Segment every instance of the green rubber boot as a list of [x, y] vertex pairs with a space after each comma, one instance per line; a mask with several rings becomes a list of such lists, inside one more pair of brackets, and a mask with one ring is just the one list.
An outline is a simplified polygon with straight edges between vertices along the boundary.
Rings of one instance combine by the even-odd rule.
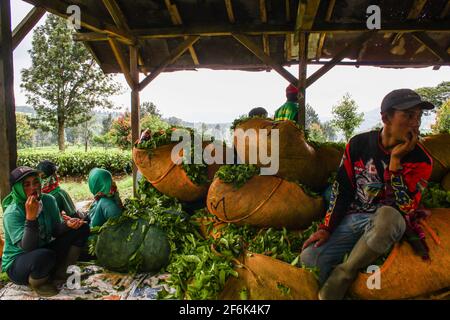
[[367, 244], [365, 240], [361, 238], [356, 244], [352, 250], [347, 260], [343, 263], [337, 266], [332, 272], [320, 290], [318, 298], [321, 300], [339, 300], [343, 299], [348, 289], [356, 278], [360, 269], [369, 265], [377, 259], [381, 254], [372, 250]]
[[45, 297], [49, 297], [54, 296], [58, 294], [58, 291], [56, 287], [53, 283], [49, 282], [49, 277], [47, 277], [40, 279], [33, 279], [30, 275], [28, 279], [29, 284], [33, 291], [34, 291], [40, 296]]
[[63, 282], [67, 280], [68, 276], [67, 272], [67, 268], [71, 265], [72, 265], [76, 264], [81, 252], [81, 248], [76, 246], [71, 246], [68, 252], [66, 257], [57, 268], [54, 274], [54, 280], [58, 281], [59, 282], [63, 281]]

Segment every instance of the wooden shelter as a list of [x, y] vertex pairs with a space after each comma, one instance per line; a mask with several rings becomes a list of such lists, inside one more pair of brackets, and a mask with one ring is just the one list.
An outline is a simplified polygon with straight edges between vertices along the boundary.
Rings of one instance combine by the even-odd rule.
[[[305, 89], [336, 65], [373, 66], [396, 68], [421, 67], [450, 65], [450, 0], [234, 0], [24, 0], [35, 6], [14, 31], [11, 31], [10, 14], [10, 0], [1, 0], [0, 5], [1, 16], [0, 40], [0, 196], [5, 196], [9, 189], [7, 178], [10, 170], [15, 167], [17, 158], [15, 128], [12, 52], [46, 11], [67, 18], [72, 16], [69, 6], [78, 6], [81, 14], [81, 27], [74, 35], [74, 40], [83, 41], [105, 73], [123, 73], [131, 89], [132, 139], [137, 140], [139, 133], [139, 93], [161, 73], [202, 68], [251, 71], [274, 70], [291, 83], [299, 87], [299, 123], [305, 124]], [[324, 66], [306, 79], [307, 64], [320, 64]], [[292, 74], [283, 67], [299, 64], [298, 76]], [[372, 25], [367, 21], [377, 21], [376, 17], [380, 18], [380, 28], [372, 30]], [[379, 6], [373, 11], [368, 9], [372, 5]]]

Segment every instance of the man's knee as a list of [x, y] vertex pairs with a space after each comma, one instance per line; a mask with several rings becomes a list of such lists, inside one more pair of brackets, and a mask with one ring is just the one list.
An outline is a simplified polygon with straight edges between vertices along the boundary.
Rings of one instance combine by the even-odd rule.
[[312, 267], [317, 267], [318, 250], [313, 246], [315, 245], [311, 245], [303, 250], [300, 255], [300, 262], [307, 267], [313, 268]]
[[46, 249], [40, 248], [42, 249], [37, 249], [33, 256], [32, 266], [31, 267], [31, 275], [36, 278], [39, 278], [47, 276], [56, 264], [56, 253], [52, 250]]
[[376, 217], [374, 223], [374, 227], [378, 233], [389, 235], [395, 239], [396, 241], [400, 240], [404, 233], [406, 228], [406, 224], [404, 218], [400, 212], [396, 209], [392, 207], [388, 206], [383, 206], [377, 210]]

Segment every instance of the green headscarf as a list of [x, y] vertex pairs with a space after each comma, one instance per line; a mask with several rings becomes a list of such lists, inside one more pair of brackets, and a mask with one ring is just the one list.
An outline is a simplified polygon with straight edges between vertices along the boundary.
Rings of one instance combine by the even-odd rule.
[[5, 198], [2, 202], [3, 213], [4, 212], [5, 212], [7, 207], [11, 204], [14, 203], [21, 205], [24, 205], [27, 200], [27, 198], [23, 185], [23, 179], [19, 181], [18, 181], [13, 185], [12, 190]]
[[112, 184], [112, 176], [110, 172], [104, 169], [95, 168], [90, 171], [88, 181], [89, 188], [91, 193], [95, 196], [100, 195], [108, 196], [109, 197], [113, 195], [110, 193]]
[[112, 199], [116, 204], [119, 208], [123, 209], [123, 205], [118, 192], [115, 187], [113, 191], [112, 189], [113, 182], [111, 173], [107, 170], [98, 168], [95, 168], [90, 171], [88, 181], [89, 188], [91, 192], [94, 196], [95, 200], [91, 206], [90, 212], [94, 212], [96, 209], [97, 203], [100, 198], [105, 197]]

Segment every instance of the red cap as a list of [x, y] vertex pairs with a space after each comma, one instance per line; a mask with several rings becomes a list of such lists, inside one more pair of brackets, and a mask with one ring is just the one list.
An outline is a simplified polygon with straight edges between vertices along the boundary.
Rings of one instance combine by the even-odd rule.
[[299, 91], [297, 87], [291, 84], [289, 84], [289, 85], [286, 89], [286, 94], [298, 94]]

